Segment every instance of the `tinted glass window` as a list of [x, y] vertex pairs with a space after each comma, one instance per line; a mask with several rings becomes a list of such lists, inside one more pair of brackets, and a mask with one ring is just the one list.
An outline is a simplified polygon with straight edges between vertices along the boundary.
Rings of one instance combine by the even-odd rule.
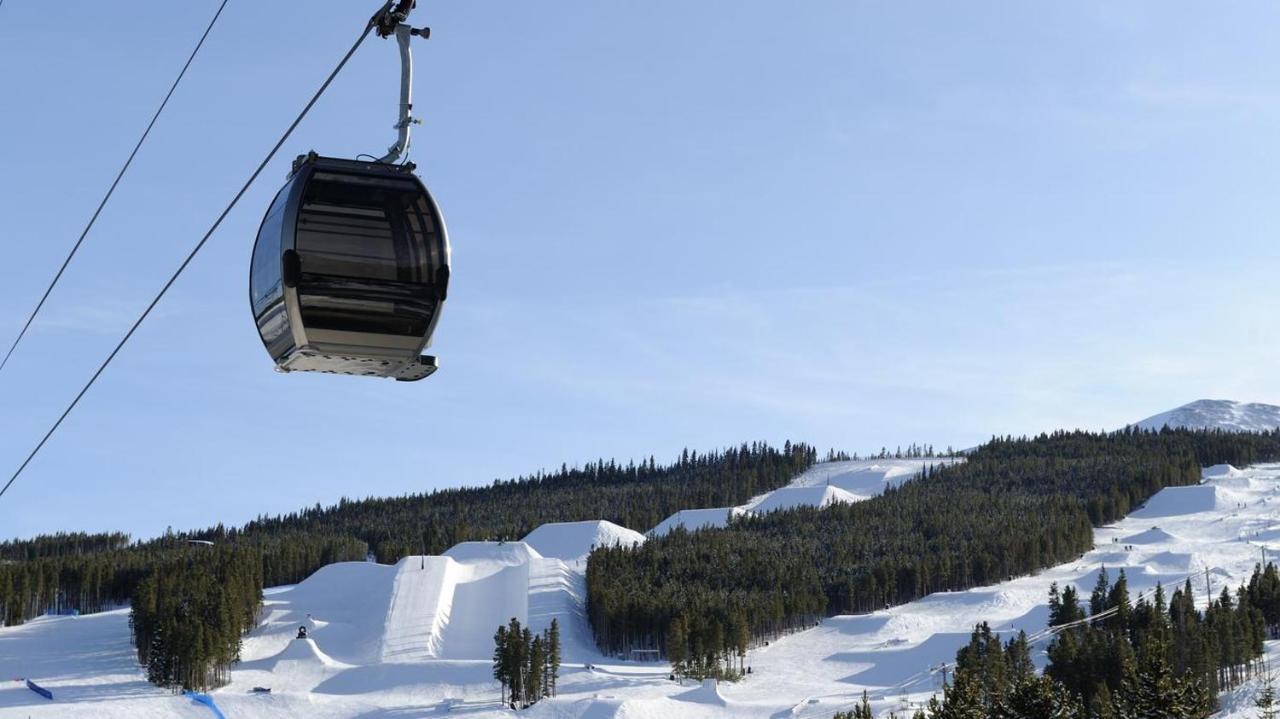
[[284, 208], [288, 195], [287, 186], [277, 196], [269, 210], [260, 229], [252, 258], [250, 283], [252, 304], [255, 315], [259, 315], [274, 301], [278, 301], [282, 296], [281, 273], [281, 245]]
[[429, 282], [441, 260], [437, 222], [419, 185], [411, 179], [391, 177], [384, 178], [316, 172], [307, 184], [298, 220], [296, 246], [301, 256], [303, 272], [346, 277], [414, 282]]
[[302, 270], [299, 291], [303, 322], [310, 328], [402, 335], [425, 336], [438, 302], [431, 281], [443, 260], [443, 238], [428, 198], [415, 180], [397, 177], [373, 177], [316, 172], [308, 182], [299, 214], [296, 239]]

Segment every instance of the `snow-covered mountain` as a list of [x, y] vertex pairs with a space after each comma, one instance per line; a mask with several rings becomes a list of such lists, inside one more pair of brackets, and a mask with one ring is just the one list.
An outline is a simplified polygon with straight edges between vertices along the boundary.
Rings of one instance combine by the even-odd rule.
[[[1215, 586], [1237, 586], [1247, 579], [1261, 551], [1280, 552], [1280, 463], [1239, 469], [1224, 465], [1206, 468], [1202, 485], [1165, 488], [1127, 518], [1095, 530], [1095, 548], [1076, 559], [1029, 576], [964, 591], [939, 593], [870, 614], [829, 617], [813, 628], [752, 650], [747, 658], [754, 672], [741, 683], [702, 687], [670, 681], [666, 664], [601, 656], [592, 642], [585, 609], [584, 554], [594, 545], [644, 541], [639, 533], [601, 521], [544, 525], [519, 542], [465, 542], [438, 557], [407, 557], [394, 566], [349, 562], [326, 566], [298, 585], [267, 590], [262, 625], [247, 636], [229, 685], [210, 694], [227, 716], [242, 719], [465, 716], [486, 719], [514, 716], [498, 702], [490, 664], [494, 627], [514, 617], [538, 632], [556, 618], [562, 631], [564, 659], [557, 696], [520, 713], [532, 719], [773, 719], [826, 719], [853, 706], [866, 690], [877, 716], [908, 716], [942, 686], [943, 670], [978, 621], [986, 621], [1003, 636], [1025, 629], [1043, 649], [1049, 584], [1072, 585], [1087, 594], [1102, 570], [1125, 571], [1130, 590], [1149, 597], [1158, 583], [1169, 588], [1208, 571]], [[216, 716], [206, 707], [147, 683], [129, 643], [128, 609], [78, 617], [44, 617], [0, 632], [0, 717], [185, 717], [205, 719]], [[820, 464], [797, 478], [788, 490], [757, 499], [820, 501], [836, 488], [855, 496], [913, 476], [910, 465], [882, 461]], [[1253, 719], [1249, 686], [1224, 697], [1225, 718]], [[31, 677], [53, 692], [53, 701], [41, 697], [11, 677]], [[1268, 660], [1280, 662], [1280, 642], [1268, 642]], [[307, 626], [307, 639], [295, 639], [298, 626]]]
[[1242, 403], [1229, 400], [1218, 400], [1202, 399], [1147, 418], [1137, 423], [1138, 428], [1157, 430], [1165, 426], [1176, 428], [1203, 429], [1221, 429], [1231, 431], [1249, 432], [1270, 430], [1280, 427], [1280, 406], [1258, 403]]

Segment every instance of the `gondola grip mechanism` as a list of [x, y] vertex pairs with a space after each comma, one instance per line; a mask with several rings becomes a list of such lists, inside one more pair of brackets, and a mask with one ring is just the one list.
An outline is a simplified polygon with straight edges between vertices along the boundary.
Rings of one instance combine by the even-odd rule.
[[394, 33], [396, 37], [401, 63], [400, 111], [396, 126], [398, 137], [396, 143], [389, 148], [388, 153], [377, 160], [382, 163], [393, 163], [408, 150], [410, 141], [410, 127], [413, 123], [411, 115], [412, 105], [412, 78], [413, 72], [412, 57], [409, 42], [414, 29], [402, 23], [395, 26]]

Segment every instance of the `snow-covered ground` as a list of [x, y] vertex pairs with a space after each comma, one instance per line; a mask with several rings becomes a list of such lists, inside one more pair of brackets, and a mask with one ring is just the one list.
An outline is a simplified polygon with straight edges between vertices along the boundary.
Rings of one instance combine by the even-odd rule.
[[[752, 675], [738, 684], [716, 687], [668, 682], [666, 665], [623, 662], [600, 656], [591, 643], [583, 611], [583, 558], [593, 544], [642, 541], [638, 533], [601, 522], [570, 523], [539, 528], [522, 542], [460, 544], [442, 557], [408, 557], [394, 566], [359, 563], [332, 564], [296, 586], [271, 590], [266, 597], [266, 623], [244, 640], [244, 661], [233, 670], [231, 684], [212, 693], [228, 719], [296, 717], [382, 719], [448, 715], [496, 717], [512, 713], [498, 705], [488, 663], [494, 629], [514, 616], [539, 631], [557, 617], [564, 630], [565, 660], [558, 699], [543, 701], [522, 715], [560, 719], [695, 717], [827, 717], [853, 703], [866, 688], [879, 712], [927, 699], [943, 679], [935, 667], [952, 660], [974, 624], [985, 619], [1000, 631], [1041, 630], [1047, 617], [1046, 598], [1050, 582], [1078, 585], [1087, 595], [1103, 565], [1114, 575], [1124, 568], [1133, 592], [1179, 583], [1190, 575], [1202, 602], [1206, 572], [1214, 593], [1244, 581], [1264, 551], [1280, 550], [1280, 464], [1248, 468], [1210, 467], [1201, 486], [1166, 489], [1127, 519], [1096, 531], [1096, 548], [1074, 562], [993, 586], [932, 595], [910, 604], [867, 615], [838, 617], [749, 653]], [[212, 717], [208, 709], [147, 684], [133, 660], [125, 610], [81, 617], [43, 618], [0, 633], [0, 717]], [[851, 463], [820, 465], [796, 480], [789, 495], [820, 502], [831, 487], [861, 498], [912, 475]], [[55, 701], [44, 700], [10, 678], [29, 677], [54, 691]], [[1232, 719], [1249, 717], [1243, 693], [1232, 698]], [[309, 640], [294, 639], [301, 625], [308, 626]], [[272, 687], [271, 694], [251, 693], [254, 686]]]
[[837, 502], [851, 503], [879, 495], [888, 487], [895, 486], [920, 474], [928, 466], [942, 466], [961, 460], [950, 458], [929, 458], [925, 459], [881, 459], [826, 462], [815, 465], [797, 477], [785, 487], [754, 497], [745, 504], [733, 507], [682, 510], [670, 516], [649, 531], [650, 536], [662, 536], [680, 526], [690, 531], [703, 528], [717, 528], [726, 526], [730, 518], [749, 513], [759, 513], [802, 506], [824, 507]]

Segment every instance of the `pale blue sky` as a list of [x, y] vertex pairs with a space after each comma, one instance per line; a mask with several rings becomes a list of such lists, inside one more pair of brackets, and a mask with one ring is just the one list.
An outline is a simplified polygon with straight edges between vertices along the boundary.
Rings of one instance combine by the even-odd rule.
[[[1116, 426], [1200, 397], [1280, 401], [1276, 274], [1280, 225], [1280, 11], [1271, 3], [1092, 3], [706, 2], [421, 2], [413, 21], [435, 31], [417, 50], [416, 109], [426, 119], [411, 154], [449, 219], [455, 278], [434, 347], [442, 370], [422, 384], [274, 373], [250, 320], [245, 287], [253, 235], [294, 154], [379, 152], [391, 142], [397, 83], [394, 45], [370, 39], [161, 306], [1, 503], [0, 537], [63, 529], [122, 529], [138, 534], [248, 519], [319, 502], [475, 483], [602, 456], [671, 458], [683, 445], [703, 450], [755, 439], [795, 439], [860, 451], [914, 441], [970, 446], [995, 433]], [[233, 1], [37, 325], [0, 378], [0, 472], [10, 474], [356, 36], [373, 3]], [[216, 6], [216, 2], [67, 2], [51, 17], [48, 3], [8, 0], [0, 8], [0, 342], [6, 346], [88, 217]]]

